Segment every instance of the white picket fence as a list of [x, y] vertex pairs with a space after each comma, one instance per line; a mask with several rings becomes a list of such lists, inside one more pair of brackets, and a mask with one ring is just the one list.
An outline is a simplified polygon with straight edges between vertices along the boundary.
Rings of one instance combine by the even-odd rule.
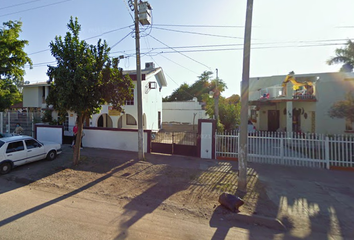
[[[340, 135], [328, 136], [321, 134], [285, 133], [271, 132], [257, 132], [248, 136], [248, 161], [251, 162], [297, 166], [327, 168], [334, 167], [354, 167], [354, 135]], [[234, 132], [216, 133], [216, 157], [238, 158], [239, 148], [239, 132]]]

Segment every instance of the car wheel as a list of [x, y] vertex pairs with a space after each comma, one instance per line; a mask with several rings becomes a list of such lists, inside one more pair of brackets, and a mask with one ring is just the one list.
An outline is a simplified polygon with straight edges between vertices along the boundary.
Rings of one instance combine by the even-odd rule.
[[51, 160], [50, 161], [55, 159], [56, 157], [56, 151], [53, 150], [51, 151], [47, 154], [47, 160]]
[[0, 166], [0, 174], [6, 174], [10, 172], [12, 168], [12, 167], [11, 163], [7, 162], [3, 162], [5, 163], [1, 163]]

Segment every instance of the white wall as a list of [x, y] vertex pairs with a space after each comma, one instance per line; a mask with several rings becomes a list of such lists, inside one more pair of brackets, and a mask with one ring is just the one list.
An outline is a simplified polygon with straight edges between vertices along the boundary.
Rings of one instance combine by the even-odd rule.
[[[121, 150], [138, 152], [138, 131], [116, 131], [101, 129], [86, 129], [85, 127], [84, 131], [85, 135], [83, 138], [83, 146], [86, 147], [98, 148], [109, 149]], [[148, 132], [144, 132], [143, 136], [144, 140], [144, 152], [147, 152], [149, 146], [148, 137], [149, 136]]]
[[41, 107], [42, 105], [41, 98], [40, 94], [42, 89], [37, 87], [24, 87], [23, 90], [23, 107]]
[[[163, 102], [162, 104], [163, 118], [163, 122], [166, 123], [170, 122], [183, 123], [193, 124], [193, 118], [194, 118], [194, 124], [198, 124], [198, 119], [209, 119], [209, 115], [206, 115], [206, 111], [202, 109], [202, 107], [198, 101], [197, 103], [197, 99], [193, 99], [192, 101], [170, 102]], [[196, 114], [195, 119], [194, 114]]]
[[[143, 114], [145, 114], [146, 118], [146, 129], [157, 131], [159, 130], [158, 116], [158, 112], [161, 112], [161, 120], [160, 124], [162, 124], [163, 113], [162, 110], [162, 94], [159, 89], [160, 87], [156, 78], [156, 76], [152, 76], [154, 77], [149, 78], [142, 82], [143, 107]], [[156, 82], [157, 84], [157, 88], [148, 90], [148, 86], [149, 82]]]
[[63, 140], [63, 127], [60, 127], [56, 126], [56, 127], [48, 125], [36, 125], [36, 139], [39, 141], [46, 141], [53, 142], [57, 143], [62, 144]]
[[329, 118], [328, 112], [333, 103], [340, 101], [345, 99], [345, 94], [349, 91], [354, 90], [354, 81], [347, 81], [343, 80], [347, 77], [347, 74], [341, 73], [333, 73], [331, 74], [321, 74], [319, 79], [316, 85], [316, 96], [317, 100], [316, 107], [316, 132], [322, 133], [335, 134], [343, 134], [345, 131], [345, 119]]

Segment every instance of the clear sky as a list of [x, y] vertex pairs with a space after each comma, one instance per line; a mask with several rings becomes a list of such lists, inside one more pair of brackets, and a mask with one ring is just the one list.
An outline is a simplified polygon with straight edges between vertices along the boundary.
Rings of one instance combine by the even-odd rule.
[[[151, 28], [142, 28], [141, 49], [142, 55], [141, 62], [144, 67], [146, 62], [155, 62], [155, 65], [163, 68], [169, 85], [163, 91], [164, 96], [169, 95], [183, 83], [193, 84], [202, 71], [218, 69], [219, 77], [225, 81], [229, 88], [222, 94], [227, 97], [233, 94], [239, 94], [242, 74], [242, 51], [246, 6], [246, 0], [177, 0], [150, 0], [149, 2], [153, 8], [153, 23]], [[336, 48], [343, 47], [347, 39], [354, 39], [354, 0], [295, 0], [254, 0], [250, 76], [255, 77], [286, 74], [291, 71], [298, 73], [309, 73], [338, 71], [340, 65], [328, 66], [325, 61], [333, 55]], [[23, 24], [21, 38], [30, 41], [25, 50], [34, 62], [33, 69], [26, 68], [25, 81], [36, 82], [46, 81], [47, 64], [56, 64], [49, 50], [49, 44], [56, 35], [65, 35], [70, 16], [77, 17], [82, 27], [81, 38], [92, 44], [96, 44], [99, 38], [106, 40], [109, 46], [114, 46], [111, 52], [112, 56], [125, 55], [119, 66], [126, 70], [136, 69], [135, 40], [132, 33], [133, 29], [132, 11], [128, 10], [128, 0], [106, 0], [102, 1], [82, 0], [17, 0], [9, 1], [1, 0], [0, 9], [0, 21], [21, 20]]]

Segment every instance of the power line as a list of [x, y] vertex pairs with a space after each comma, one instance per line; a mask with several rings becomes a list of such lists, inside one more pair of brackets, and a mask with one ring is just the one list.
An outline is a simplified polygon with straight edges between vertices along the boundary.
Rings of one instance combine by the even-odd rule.
[[7, 16], [15, 14], [29, 11], [37, 9], [46, 7], [59, 4], [65, 2], [72, 1], [70, 0], [66, 0], [58, 2], [45, 5], [41, 6], [28, 9], [15, 12], [1, 15], [0, 16], [1, 17]]
[[[128, 28], [129, 28], [133, 25], [129, 25], [129, 26], [119, 28], [104, 32], [101, 34], [91, 37], [83, 39], [83, 40], [87, 40], [99, 37], [104, 35], [110, 33], [120, 30]], [[28, 54], [29, 55], [33, 55], [44, 52], [51, 50], [49, 48], [47, 49], [41, 50]]]
[[195, 62], [200, 64], [201, 65], [202, 65], [208, 68], [208, 69], [212, 69], [210, 67], [190, 57], [184, 54], [179, 51], [175, 50], [175, 49], [170, 47], [164, 43], [157, 39], [151, 35], [149, 36], [151, 37], [160, 43], [166, 46], [167, 47], [168, 47], [176, 52], [181, 54], [182, 55]]
[[166, 59], [179, 66], [187, 70], [196, 74], [198, 74], [198, 73], [180, 64], [170, 59], [165, 56], [162, 55], [160, 56]]
[[34, 0], [32, 1], [26, 2], [18, 4], [13, 5], [0, 8], [0, 10], [6, 9], [19, 6], [35, 2], [42, 1], [40, 0]]
[[171, 24], [154, 24], [154, 26], [159, 26], [176, 27], [186, 27], [199, 28], [197, 27], [204, 28], [244, 28], [244, 26], [228, 25], [230, 26], [224, 25], [181, 25], [175, 24], [177, 25]]
[[104, 32], [103, 33], [92, 37], [86, 38], [83, 40], [87, 40], [103, 36], [103, 35], [117, 31], [132, 27], [134, 25], [130, 25], [128, 26], [119, 28]]
[[200, 35], [207, 36], [217, 37], [226, 38], [239, 39], [243, 39], [243, 37], [238, 37], [230, 36], [220, 35], [204, 33], [195, 32], [185, 31], [169, 29], [157, 27], [154, 27], [154, 29], [169, 31], [174, 32], [190, 34]]
[[[157, 55], [167, 53], [176, 53], [176, 52], [181, 54], [187, 52], [187, 53], [200, 52], [207, 52], [226, 51], [230, 51], [243, 50], [243, 48], [217, 48], [216, 49], [212, 49], [192, 50], [185, 50], [177, 51], [173, 49], [175, 51], [162, 51], [158, 53], [154, 53]], [[333, 46], [346, 45], [344, 44], [338, 43], [334, 43], [332, 44], [319, 44], [315, 45], [315, 44], [310, 45], [296, 46], [277, 46], [257, 47], [252, 47], [250, 48], [254, 50], [259, 49], [271, 49], [288, 48], [292, 48], [299, 47], [297, 48], [314, 47], [318, 47]]]
[[116, 43], [112, 45], [111, 49], [112, 49], [121, 42], [132, 33], [132, 31], [130, 32], [120, 40]]
[[129, 6], [125, 0], [122, 1], [124, 2], [127, 9], [129, 13], [129, 14], [131, 17], [134, 23], [134, 20], [135, 22], [133, 15], [131, 14], [131, 10]]

